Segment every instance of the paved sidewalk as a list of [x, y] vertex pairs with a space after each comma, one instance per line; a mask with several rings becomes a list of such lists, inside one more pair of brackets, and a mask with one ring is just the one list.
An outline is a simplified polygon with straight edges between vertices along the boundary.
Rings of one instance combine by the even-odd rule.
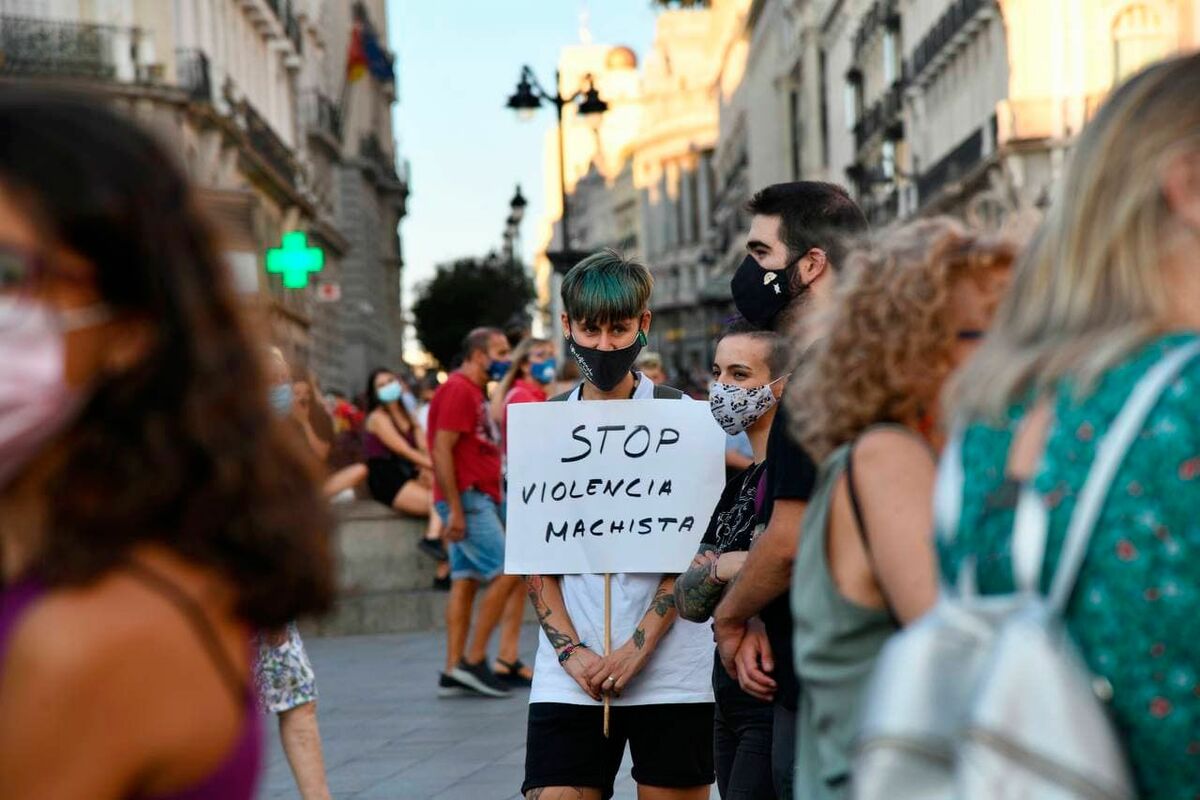
[[[306, 644], [316, 672], [320, 695], [319, 718], [333, 797], [337, 798], [400, 800], [504, 800], [517, 799], [524, 772], [527, 691], [515, 692], [509, 699], [459, 698], [437, 700], [436, 681], [444, 656], [444, 632], [380, 636], [307, 639]], [[268, 768], [259, 796], [260, 800], [298, 798], [272, 719], [269, 723]], [[628, 773], [628, 754], [616, 787], [616, 798], [634, 798], [637, 793]], [[531, 663], [536, 641], [534, 628], [527, 627], [523, 635], [524, 660]]]

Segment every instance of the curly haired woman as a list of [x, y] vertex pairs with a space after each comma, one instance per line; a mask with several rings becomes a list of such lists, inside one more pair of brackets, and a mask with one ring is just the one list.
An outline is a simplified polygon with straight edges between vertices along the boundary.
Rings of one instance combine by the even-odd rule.
[[917, 222], [885, 235], [854, 254], [825, 338], [815, 346], [788, 399], [794, 434], [823, 465], [818, 486], [807, 508], [793, 571], [792, 605], [795, 624], [795, 661], [802, 691], [798, 713], [795, 797], [824, 799], [847, 797], [850, 759], [859, 699], [881, 647], [897, 627], [918, 618], [936, 598], [931, 505], [938, 434], [938, 397], [949, 374], [969, 356], [989, 324], [1007, 282], [1014, 253], [1007, 242], [976, 237], [948, 218]]

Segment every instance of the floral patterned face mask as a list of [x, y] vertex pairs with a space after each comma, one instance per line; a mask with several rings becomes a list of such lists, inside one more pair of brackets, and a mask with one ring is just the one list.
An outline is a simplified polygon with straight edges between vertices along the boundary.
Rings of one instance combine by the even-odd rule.
[[778, 402], [771, 389], [774, 384], [788, 376], [782, 376], [767, 384], [751, 388], [715, 382], [710, 386], [710, 409], [717, 423], [730, 435], [735, 435], [748, 429]]

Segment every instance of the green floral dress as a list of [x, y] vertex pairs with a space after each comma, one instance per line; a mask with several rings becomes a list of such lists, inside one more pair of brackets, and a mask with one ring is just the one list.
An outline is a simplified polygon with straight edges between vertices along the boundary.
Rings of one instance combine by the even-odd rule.
[[[1093, 537], [1066, 615], [1067, 624], [1091, 669], [1113, 685], [1111, 710], [1125, 746], [1142, 800], [1200, 800], [1200, 360], [1194, 360], [1161, 398], [1119, 470]], [[1175, 334], [1152, 341], [1106, 373], [1088, 396], [1080, 398], [1065, 387], [1056, 401], [1055, 420], [1035, 485], [1050, 506], [1050, 525], [1041, 587], [1046, 591], [1058, 561], [1067, 525], [1100, 439], [1114, 420], [1136, 382], [1164, 353], [1192, 339], [1192, 335]], [[950, 583], [967, 555], [976, 556], [979, 590], [987, 594], [1013, 591], [1011, 540], [1016, 492], [1005, 471], [1009, 447], [1024, 407], [1012, 407], [1005, 425], [973, 424], [966, 431], [961, 452], [966, 479], [959, 530], [953, 538], [938, 536], [942, 575]]]

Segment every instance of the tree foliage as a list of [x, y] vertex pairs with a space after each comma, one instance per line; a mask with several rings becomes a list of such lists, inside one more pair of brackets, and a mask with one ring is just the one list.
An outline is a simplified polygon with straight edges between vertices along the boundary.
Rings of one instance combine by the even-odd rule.
[[516, 314], [524, 311], [534, 297], [534, 285], [522, 268], [494, 259], [467, 258], [438, 266], [435, 276], [420, 288], [412, 310], [414, 327], [418, 338], [427, 351], [444, 367], [450, 367], [467, 333], [474, 328], [486, 325], [502, 327]]

